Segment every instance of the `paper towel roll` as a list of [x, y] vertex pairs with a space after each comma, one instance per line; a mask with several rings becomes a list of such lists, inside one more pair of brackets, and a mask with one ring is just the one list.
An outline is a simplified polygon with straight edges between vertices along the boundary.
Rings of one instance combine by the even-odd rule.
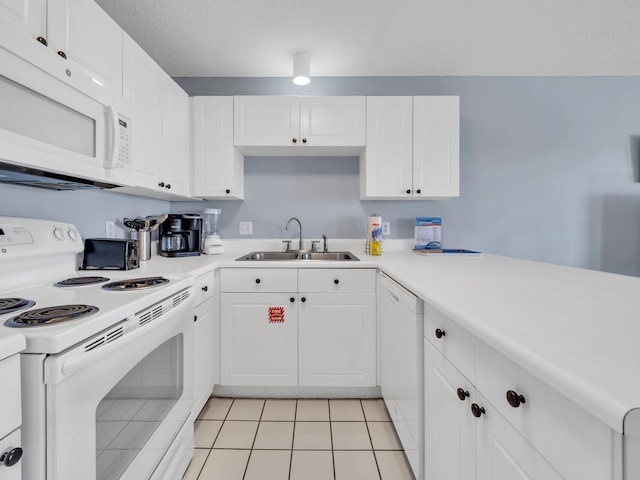
[[381, 216], [372, 215], [368, 217], [367, 238], [371, 239], [375, 237], [380, 238], [382, 235], [382, 221]]

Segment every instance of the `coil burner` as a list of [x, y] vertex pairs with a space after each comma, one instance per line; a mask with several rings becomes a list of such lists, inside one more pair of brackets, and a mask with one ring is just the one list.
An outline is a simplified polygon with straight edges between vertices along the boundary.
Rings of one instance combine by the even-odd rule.
[[31, 310], [22, 313], [6, 322], [6, 326], [21, 327], [26, 327], [56, 324], [87, 317], [92, 315], [100, 311], [97, 307], [89, 305], [73, 304], [68, 305], [54, 306]]
[[102, 285], [103, 289], [115, 291], [129, 291], [138, 289], [151, 288], [163, 285], [169, 282], [169, 280], [163, 277], [147, 277], [145, 278], [130, 279], [112, 282]]
[[71, 287], [88, 285], [92, 285], [109, 281], [110, 279], [105, 277], [95, 276], [85, 276], [81, 277], [75, 277], [66, 279], [58, 282], [53, 285], [59, 287]]
[[32, 307], [36, 303], [34, 301], [26, 299], [18, 298], [0, 298], [0, 315], [10, 313], [24, 309]]

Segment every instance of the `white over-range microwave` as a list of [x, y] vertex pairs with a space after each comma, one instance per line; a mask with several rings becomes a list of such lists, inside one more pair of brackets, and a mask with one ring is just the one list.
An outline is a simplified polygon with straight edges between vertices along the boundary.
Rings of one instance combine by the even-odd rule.
[[[95, 181], [102, 187], [117, 186], [106, 183], [113, 180], [115, 169], [129, 169], [131, 122], [114, 109], [112, 89], [102, 84], [80, 68], [71, 70], [64, 60], [11, 24], [0, 20], [0, 171], [4, 166], [11, 170], [61, 178], [67, 177]], [[0, 182], [13, 183], [5, 175], [0, 177]]]

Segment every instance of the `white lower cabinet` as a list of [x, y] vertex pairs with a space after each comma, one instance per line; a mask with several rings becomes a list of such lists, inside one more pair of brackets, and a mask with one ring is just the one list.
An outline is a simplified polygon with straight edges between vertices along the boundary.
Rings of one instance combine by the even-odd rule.
[[221, 354], [221, 384], [237, 386], [316, 386], [347, 387], [376, 385], [376, 372], [375, 269], [221, 269]]
[[195, 283], [195, 300], [196, 306], [194, 314], [194, 402], [193, 415], [194, 419], [203, 408], [213, 391], [214, 379], [214, 368], [216, 364], [215, 358], [219, 353], [215, 335], [214, 298], [214, 272], [209, 272], [198, 277]]

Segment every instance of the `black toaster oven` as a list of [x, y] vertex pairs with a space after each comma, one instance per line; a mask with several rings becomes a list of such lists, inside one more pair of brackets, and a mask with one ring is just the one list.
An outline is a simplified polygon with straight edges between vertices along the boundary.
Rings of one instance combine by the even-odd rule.
[[85, 239], [82, 269], [87, 270], [96, 270], [100, 269], [109, 270], [131, 270], [139, 267], [139, 252], [138, 241], [134, 240], [107, 238], [101, 238], [99, 239]]

